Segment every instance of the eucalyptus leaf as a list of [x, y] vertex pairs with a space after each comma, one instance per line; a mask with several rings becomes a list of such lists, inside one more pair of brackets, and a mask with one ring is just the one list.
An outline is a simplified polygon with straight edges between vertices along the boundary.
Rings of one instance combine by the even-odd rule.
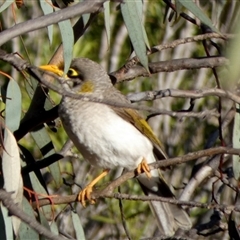
[[21, 117], [21, 104], [22, 100], [21, 91], [16, 81], [12, 79], [10, 79], [7, 86], [6, 99], [5, 119], [5, 122], [8, 128], [9, 129], [13, 132], [19, 128]]
[[[4, 183], [4, 187], [7, 192], [12, 192], [12, 198], [17, 205], [21, 206], [22, 202], [23, 192], [23, 183], [21, 173], [21, 164], [18, 146], [16, 142], [15, 138], [8, 128], [5, 128], [4, 137], [4, 146], [5, 150], [3, 151], [2, 158], [2, 168]], [[15, 235], [19, 235], [18, 234], [19, 227], [21, 222], [19, 218], [12, 216], [12, 223], [15, 234]]]
[[150, 45], [147, 35], [145, 28], [143, 24], [143, 1], [136, 1], [136, 5], [138, 10], [139, 17], [141, 21], [140, 21], [141, 23], [142, 31], [145, 43], [148, 49], [150, 50]]
[[73, 56], [72, 51], [73, 53], [74, 38], [73, 29], [70, 20], [64, 20], [66, 21], [59, 22], [58, 25], [61, 33], [63, 48], [64, 66], [64, 72], [66, 73], [68, 70], [72, 61]]
[[[24, 222], [22, 221], [20, 226], [19, 233], [19, 240], [24, 240], [28, 239], [35, 240], [39, 239], [39, 236], [37, 232]], [[23, 211], [30, 216], [30, 217], [35, 218], [35, 215], [31, 205], [30, 204], [24, 196], [22, 204], [23, 206]]]
[[77, 240], [85, 240], [85, 236], [82, 225], [80, 221], [80, 219], [77, 213], [76, 213], [72, 211], [71, 213], [74, 229], [76, 234]]
[[219, 33], [220, 33], [218, 29], [214, 27], [212, 22], [208, 16], [191, 0], [185, 1], [187, 0], [178, 0], [179, 4], [180, 3], [191, 12], [203, 23], [209, 27], [213, 30]]
[[14, 239], [13, 235], [13, 231], [11, 217], [9, 216], [7, 208], [1, 203], [0, 204], [0, 217], [1, 215], [0, 219], [2, 219], [4, 223], [3, 225], [1, 224], [0, 236], [4, 236], [5, 234], [5, 239], [3, 238], [0, 239], [3, 240], [1, 239], [5, 240], [9, 240]]
[[[240, 105], [238, 104], [236, 104], [236, 110], [234, 122], [233, 133], [233, 147], [236, 148], [240, 149]], [[235, 179], [239, 181], [240, 179], [240, 157], [237, 155], [233, 155], [233, 170]]]
[[[47, 1], [44, 1], [40, 0], [40, 5], [44, 14], [45, 15], [49, 14], [53, 12], [53, 7], [51, 6], [50, 5]], [[52, 45], [53, 37], [53, 25], [48, 25], [50, 26], [47, 26], [48, 33], [48, 37], [49, 39], [50, 45]]]
[[0, 7], [0, 14], [2, 12], [10, 6], [11, 4], [15, 2], [15, 0], [8, 0], [4, 1], [2, 5]]
[[111, 38], [110, 31], [110, 2], [108, 1], [106, 2], [104, 2], [104, 20], [105, 26], [107, 37], [108, 42], [108, 46], [110, 46], [110, 36]]
[[[84, 25], [85, 27], [90, 17], [90, 13], [87, 13], [82, 15]], [[84, 2], [86, 0], [79, 0], [80, 2]]]
[[[51, 139], [45, 127], [42, 128], [36, 131], [31, 132], [31, 134], [40, 150], [43, 156], [43, 157], [47, 157], [55, 153], [55, 150]], [[59, 188], [62, 184], [62, 179], [59, 164], [57, 161], [49, 166], [50, 171], [52, 175], [57, 188]]]
[[121, 8], [122, 15], [129, 34], [134, 50], [142, 65], [149, 71], [148, 68], [148, 60], [145, 42], [144, 37], [142, 30], [142, 28], [141, 21], [139, 17], [139, 13], [136, 1], [127, 1], [125, 2], [120, 4]]

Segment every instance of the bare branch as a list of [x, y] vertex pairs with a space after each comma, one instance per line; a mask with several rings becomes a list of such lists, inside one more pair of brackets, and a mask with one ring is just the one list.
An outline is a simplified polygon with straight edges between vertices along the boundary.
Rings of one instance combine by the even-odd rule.
[[207, 34], [203, 34], [191, 37], [187, 37], [182, 39], [178, 39], [172, 42], [168, 43], [166, 43], [152, 47], [151, 51], [149, 52], [153, 53], [157, 51], [161, 51], [165, 49], [174, 48], [179, 45], [188, 43], [200, 41], [208, 39], [212, 39], [213, 38], [227, 40], [225, 39], [230, 39], [234, 38], [234, 34], [227, 34], [209, 33], [205, 33]]
[[60, 22], [74, 17], [80, 15], [87, 13], [93, 13], [99, 11], [103, 4], [106, 0], [97, 0], [95, 1], [89, 0], [83, 2], [75, 4], [74, 6], [70, 6], [64, 9], [33, 19], [17, 24], [12, 27], [5, 30], [0, 33], [0, 46], [12, 39], [23, 34], [43, 28], [52, 24]]
[[128, 99], [132, 102], [146, 101], [153, 100], [161, 98], [169, 97], [190, 98], [196, 99], [205, 97], [210, 96], [214, 96], [227, 98], [237, 103], [240, 103], [240, 97], [232, 92], [226, 90], [215, 88], [211, 89], [197, 90], [185, 90], [171, 89], [167, 89], [156, 91], [148, 91], [136, 93], [132, 93], [128, 95]]
[[[161, 72], [171, 72], [181, 70], [188, 70], [206, 68], [211, 68], [215, 67], [226, 66], [229, 64], [229, 60], [224, 57], [216, 56], [214, 57], [191, 58], [181, 59], [177, 59], [166, 61], [157, 62], [153, 63], [149, 63], [149, 69], [151, 74], [153, 74]], [[139, 65], [132, 66], [129, 70], [125, 65], [123, 67], [116, 71], [109, 74], [114, 78], [115, 78], [116, 82], [120, 82], [134, 79], [134, 78], [142, 76], [143, 77], [149, 77], [149, 74], [145, 68]]]

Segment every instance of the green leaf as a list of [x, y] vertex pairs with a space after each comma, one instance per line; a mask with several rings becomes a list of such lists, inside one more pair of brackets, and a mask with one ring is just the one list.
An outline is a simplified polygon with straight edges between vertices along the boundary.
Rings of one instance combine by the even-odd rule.
[[192, 0], [175, 0], [179, 3], [180, 3], [191, 12], [203, 23], [208, 26], [213, 30], [219, 33], [220, 33], [218, 29], [213, 26], [212, 22], [208, 16], [206, 15], [205, 14]]
[[[44, 1], [40, 0], [40, 5], [44, 14], [45, 15], [49, 14], [53, 12], [53, 7], [51, 7], [49, 3], [46, 1]], [[47, 28], [48, 32], [48, 36], [50, 44], [51, 45], [52, 45], [53, 35], [53, 25], [49, 25]]]
[[[4, 145], [5, 151], [3, 151], [2, 158], [2, 170], [4, 182], [4, 188], [5, 188], [7, 192], [12, 192], [12, 196], [11, 196], [14, 202], [20, 206], [21, 206], [23, 194], [23, 183], [21, 173], [21, 164], [19, 151], [17, 143], [15, 138], [11, 132], [8, 128], [5, 128], [4, 137]], [[12, 225], [16, 236], [18, 233], [19, 227], [21, 222], [19, 218], [18, 218], [14, 216], [11, 217], [12, 221]]]
[[[230, 88], [235, 88], [236, 85], [239, 80], [240, 74], [239, 61], [240, 63], [240, 55], [238, 52], [239, 48], [240, 36], [240, 29], [239, 24], [236, 24], [235, 28], [234, 26], [234, 32], [235, 36], [234, 39], [231, 40], [230, 45], [227, 49], [227, 57], [228, 57], [231, 64], [229, 66], [229, 71], [225, 77], [227, 79], [231, 79], [230, 86], [229, 85], [229, 81], [224, 81], [223, 84], [225, 84], [225, 87]], [[240, 16], [237, 16], [236, 23], [239, 23], [240, 19]]]
[[[28, 239], [35, 240], [39, 239], [39, 237], [38, 233], [34, 230], [28, 225], [22, 221], [20, 226], [19, 233], [19, 240], [26, 240]], [[22, 204], [23, 208], [23, 211], [30, 216], [30, 217], [35, 218], [35, 215], [31, 205], [29, 203], [25, 197], [24, 196]]]
[[140, 21], [141, 23], [142, 31], [145, 43], [148, 49], [150, 50], [150, 45], [147, 35], [145, 28], [143, 24], [143, 20], [142, 22], [143, 16], [143, 2], [141, 1], [137, 1], [136, 4], [138, 10], [139, 18], [142, 21]]
[[72, 211], [71, 213], [73, 224], [75, 231], [77, 239], [78, 240], [85, 240], [85, 237], [82, 225], [80, 221], [80, 219], [77, 213], [76, 213]]
[[66, 73], [68, 70], [72, 61], [73, 55], [72, 56], [74, 41], [74, 36], [72, 27], [71, 22], [70, 20], [66, 20], [58, 23], [61, 34], [63, 47], [64, 66], [64, 72]]
[[[42, 226], [43, 226], [47, 229], [50, 230], [50, 228], [48, 222], [46, 218], [42, 213], [41, 211], [38, 211], [39, 219], [40, 222]], [[40, 235], [40, 240], [45, 240], [46, 239], [47, 240], [44, 236]]]
[[[90, 13], [87, 13], [82, 15], [84, 25], [85, 27], [90, 17]], [[86, 0], [79, 0], [79, 2], [83, 2]]]
[[[0, 232], [1, 240], [7, 240], [14, 239], [13, 234], [13, 230], [12, 225], [11, 218], [8, 214], [8, 212], [7, 208], [0, 203], [0, 219], [1, 227]], [[5, 238], [1, 238], [4, 237], [5, 234]], [[2, 221], [3, 219], [3, 223]]]
[[8, 83], [6, 95], [7, 96], [6, 101], [5, 118], [5, 122], [8, 128], [13, 132], [19, 128], [20, 121], [21, 117], [21, 102], [22, 98], [20, 89], [17, 83], [17, 82], [12, 79], [10, 79]]
[[141, 21], [139, 17], [139, 12], [138, 8], [137, 3], [136, 1], [127, 1], [125, 2], [120, 4], [121, 8], [122, 15], [130, 37], [134, 50], [142, 65], [148, 70], [148, 59], [147, 55], [145, 42], [142, 29]]
[[[45, 127], [44, 127], [36, 131], [31, 132], [31, 134], [43, 155], [45, 157], [47, 157], [55, 153], [54, 147]], [[49, 168], [55, 182], [57, 188], [59, 188], [62, 184], [62, 179], [59, 164], [57, 161], [49, 166]]]
[[57, 223], [54, 221], [52, 221], [50, 225], [51, 232], [56, 233], [54, 234], [59, 235], [59, 232]]
[[104, 20], [106, 32], [107, 36], [108, 46], [110, 46], [110, 36], [111, 38], [110, 31], [110, 1], [106, 1], [108, 2], [104, 2], [103, 6], [104, 8]]
[[[236, 148], [240, 149], [240, 105], [238, 104], [236, 104], [236, 110], [234, 122], [233, 133], [233, 147]], [[240, 180], [240, 157], [237, 155], [233, 155], [233, 170], [235, 179], [238, 181]]]
[[15, 0], [8, 0], [4, 1], [4, 2], [0, 7], [0, 13], [4, 11], [6, 9], [13, 3], [14, 3]]
[[[34, 172], [31, 172], [30, 171], [29, 176], [31, 180], [31, 184], [33, 189], [36, 193], [41, 194], [47, 196], [48, 194], [42, 185], [41, 185]], [[44, 214], [47, 218], [51, 219], [52, 215], [52, 210], [50, 205], [47, 205], [40, 208], [43, 210]], [[42, 198], [39, 196], [38, 196], [38, 197]]]

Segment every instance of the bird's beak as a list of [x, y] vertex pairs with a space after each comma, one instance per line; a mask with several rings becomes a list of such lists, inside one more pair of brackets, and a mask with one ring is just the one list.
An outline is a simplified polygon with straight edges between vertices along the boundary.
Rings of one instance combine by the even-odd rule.
[[39, 67], [40, 69], [45, 70], [56, 74], [61, 77], [65, 76], [64, 75], [64, 72], [60, 69], [59, 68], [57, 65], [43, 65]]

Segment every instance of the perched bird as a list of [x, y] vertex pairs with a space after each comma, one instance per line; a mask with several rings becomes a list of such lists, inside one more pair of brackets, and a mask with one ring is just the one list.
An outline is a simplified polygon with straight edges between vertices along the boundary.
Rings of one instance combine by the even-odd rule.
[[[129, 170], [133, 170], [137, 169], [138, 173], [146, 172], [146, 174], [138, 174], [138, 180], [145, 194], [151, 196], [160, 196], [172, 199], [174, 196], [158, 168], [150, 171], [148, 164], [155, 162], [157, 160], [166, 159], [167, 157], [160, 142], [154, 134], [147, 122], [142, 118], [138, 112], [133, 109], [120, 107], [115, 107], [101, 103], [93, 102], [64, 96], [59, 107], [59, 115], [65, 130], [69, 137], [86, 160], [88, 160], [93, 166], [103, 168], [103, 173], [91, 182], [79, 195], [79, 199], [85, 206], [85, 199], [91, 200], [91, 194], [93, 186], [112, 169], [119, 167]], [[86, 58], [77, 58], [72, 61], [70, 68], [67, 74], [66, 88], [73, 93], [91, 97], [110, 102], [129, 104], [129, 100], [113, 86], [109, 77], [105, 70], [98, 64]], [[157, 220], [161, 233], [167, 236], [172, 236], [178, 228], [187, 230], [191, 228], [191, 221], [185, 210], [178, 206], [173, 204], [156, 201], [150, 201], [150, 206]], [[54, 65], [45, 65], [40, 68], [59, 74], [57, 75], [63, 75], [63, 70]]]

